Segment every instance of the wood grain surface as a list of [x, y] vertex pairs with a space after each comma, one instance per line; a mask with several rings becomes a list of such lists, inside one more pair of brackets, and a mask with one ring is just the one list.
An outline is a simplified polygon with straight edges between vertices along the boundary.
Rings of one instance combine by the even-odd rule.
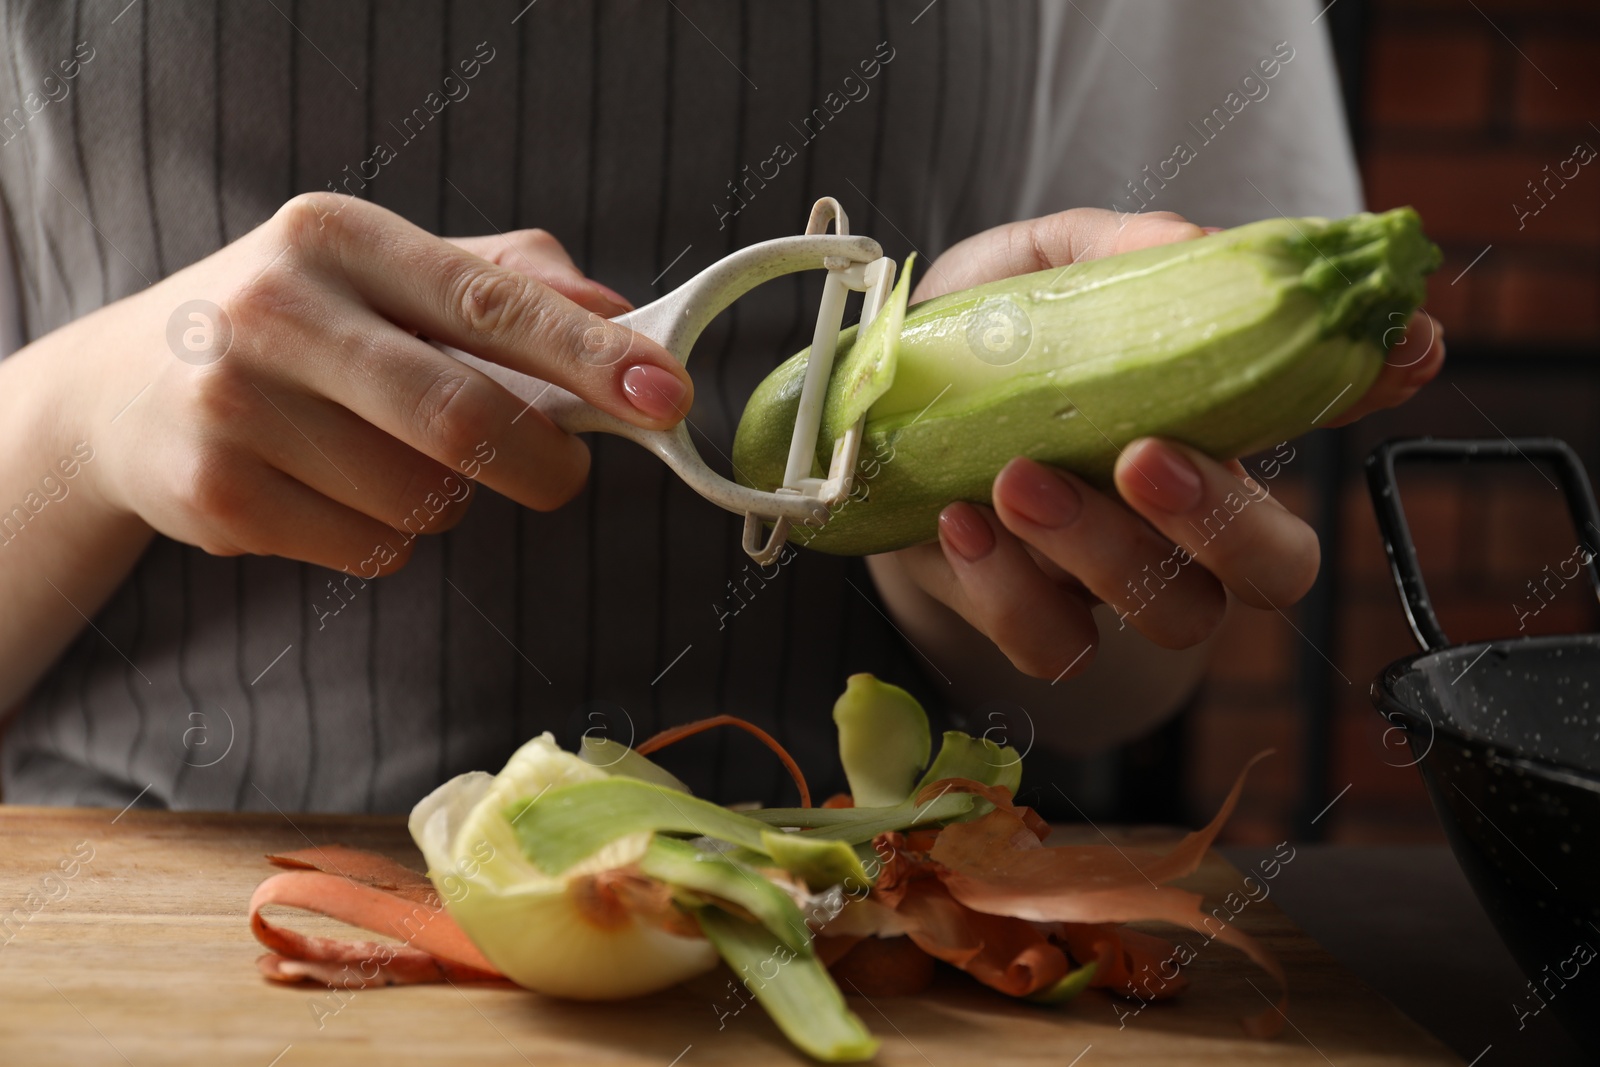
[[[0, 1063], [8, 1065], [233, 1064], [275, 1067], [336, 1063], [669, 1067], [805, 1063], [755, 1004], [733, 1015], [725, 971], [640, 1001], [584, 1005], [550, 999], [509, 986], [430, 986], [335, 992], [314, 986], [274, 986], [260, 977], [253, 962], [261, 950], [247, 929], [246, 904], [253, 888], [273, 871], [262, 854], [335, 842], [384, 852], [420, 869], [421, 860], [398, 818], [0, 808]], [[1236, 922], [1266, 943], [1284, 963], [1290, 979], [1289, 1026], [1270, 1043], [1244, 1038], [1238, 1019], [1263, 1008], [1275, 985], [1236, 952], [1192, 934], [1182, 935], [1197, 952], [1190, 989], [1177, 1000], [1143, 1007], [1092, 991], [1062, 1010], [1015, 1003], [951, 971], [928, 992], [915, 998], [849, 999], [883, 1044], [877, 1063], [920, 1067], [1147, 1064], [1411, 1065], [1461, 1063], [1450, 1051], [1345, 972], [1276, 908], [1269, 898], [1245, 906]], [[1219, 900], [1243, 886], [1240, 873], [1214, 854], [1187, 884]], [[1148, 843], [1170, 839], [1169, 831], [1122, 832], [1118, 839]], [[307, 918], [300, 928], [336, 934], [333, 923]]]

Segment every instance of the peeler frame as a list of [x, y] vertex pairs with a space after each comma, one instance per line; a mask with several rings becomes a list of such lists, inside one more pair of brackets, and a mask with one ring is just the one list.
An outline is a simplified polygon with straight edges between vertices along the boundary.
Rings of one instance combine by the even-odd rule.
[[859, 325], [864, 329], [885, 305], [895, 279], [896, 265], [871, 238], [849, 235], [847, 214], [833, 197], [824, 197], [815, 203], [804, 234], [765, 241], [734, 252], [654, 302], [610, 321], [657, 341], [685, 366], [697, 339], [716, 316], [759, 284], [802, 270], [828, 270], [782, 486], [772, 493], [741, 486], [708, 467], [689, 436], [687, 417], [669, 430], [646, 430], [593, 407], [569, 391], [459, 352], [451, 352], [511, 388], [568, 433], [603, 432], [627, 438], [657, 454], [692, 490], [723, 509], [745, 516], [742, 546], [757, 563], [768, 564], [779, 556], [795, 523], [819, 527], [851, 490], [863, 432], [864, 416], [837, 441], [826, 477], [812, 477], [812, 463], [848, 292], [866, 293]]

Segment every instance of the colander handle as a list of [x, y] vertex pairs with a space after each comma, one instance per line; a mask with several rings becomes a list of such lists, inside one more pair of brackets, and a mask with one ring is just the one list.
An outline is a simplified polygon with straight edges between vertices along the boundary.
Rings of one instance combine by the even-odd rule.
[[1376, 447], [1366, 459], [1367, 482], [1392, 575], [1412, 632], [1423, 651], [1435, 651], [1451, 644], [1440, 624], [1424, 583], [1411, 533], [1400, 500], [1394, 469], [1399, 460], [1424, 460], [1430, 462], [1526, 461], [1537, 466], [1535, 460], [1547, 460], [1554, 469], [1578, 534], [1579, 544], [1588, 557], [1583, 564], [1595, 593], [1600, 599], [1600, 513], [1582, 461], [1566, 443], [1556, 438], [1438, 439], [1422, 437], [1389, 440]]

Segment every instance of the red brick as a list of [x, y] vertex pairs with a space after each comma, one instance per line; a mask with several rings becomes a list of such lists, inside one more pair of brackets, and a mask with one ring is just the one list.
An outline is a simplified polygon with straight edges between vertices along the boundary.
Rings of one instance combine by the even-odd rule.
[[1375, 211], [1408, 204], [1417, 208], [1428, 232], [1436, 241], [1457, 242], [1465, 247], [1491, 242], [1514, 244], [1527, 241], [1584, 246], [1600, 243], [1600, 160], [1584, 168], [1562, 189], [1553, 181], [1543, 209], [1529, 191], [1528, 183], [1545, 180], [1544, 166], [1554, 169], [1567, 157], [1559, 153], [1538, 154], [1527, 150], [1473, 150], [1425, 151], [1413, 148], [1387, 147], [1370, 151], [1363, 166], [1368, 201]]
[[[1464, 498], [1459, 490], [1443, 486], [1418, 487], [1407, 480], [1404, 490], [1406, 513], [1424, 574], [1428, 576], [1453, 574], [1460, 568], [1462, 535], [1460, 527]], [[1389, 593], [1393, 586], [1388, 560], [1375, 521], [1366, 488], [1347, 489], [1344, 500], [1343, 551], [1341, 578], [1343, 594], [1357, 591]]]
[[[1424, 494], [1413, 489], [1407, 502], [1428, 588], [1443, 626], [1454, 642], [1517, 636], [1519, 619], [1515, 605], [1536, 609], [1525, 583], [1542, 578], [1546, 565], [1557, 570], [1572, 554], [1576, 538], [1553, 495], [1479, 481], [1472, 492], [1455, 491], [1456, 528], [1447, 527], [1451, 494], [1444, 485]], [[1380, 553], [1359, 548], [1364, 540], [1351, 536], [1346, 556], [1346, 581], [1342, 589], [1337, 663], [1352, 681], [1365, 683], [1390, 661], [1416, 650], [1391, 583]], [[1529, 633], [1575, 632], [1594, 628], [1597, 612], [1583, 580], [1569, 580], [1564, 589], [1552, 580], [1548, 605], [1527, 621]], [[1440, 514], [1431, 520], [1423, 520], [1429, 498], [1439, 501]], [[1440, 534], [1445, 535], [1436, 552], [1430, 542]]]
[[[1399, 474], [1401, 500], [1420, 564], [1425, 574], [1449, 574], [1461, 567], [1463, 509], [1465, 503], [1464, 480], [1459, 477], [1429, 475], [1425, 470], [1412, 468]], [[1374, 540], [1381, 542], [1374, 529]]]
[[1406, 623], [1397, 593], [1390, 590], [1360, 598], [1346, 597], [1340, 607], [1337, 654], [1334, 659], [1351, 683], [1351, 692], [1360, 693], [1387, 663], [1419, 650]]
[[[1498, 16], [1539, 15], [1547, 17], [1569, 14], [1593, 17], [1594, 8], [1593, 0], [1474, 0], [1475, 5], [1486, 13]], [[1381, 23], [1387, 16], [1447, 14], [1455, 16], [1455, 22], [1481, 17], [1459, 0], [1372, 0], [1373, 13]], [[1497, 18], [1494, 24], [1504, 32], [1510, 32], [1516, 28], [1514, 24]], [[1573, 25], [1582, 26], [1592, 24], [1588, 18], [1567, 20]]]
[[1354, 800], [1356, 806], [1384, 803], [1398, 811], [1407, 806], [1427, 806], [1426, 791], [1414, 762], [1416, 757], [1403, 734], [1369, 704], [1365, 708], [1342, 713], [1336, 719], [1332, 745], [1331, 776], [1334, 792], [1349, 782], [1351, 790], [1346, 799]]
[[1477, 128], [1485, 124], [1489, 114], [1492, 55], [1491, 28], [1485, 25], [1479, 29], [1445, 32], [1399, 29], [1380, 31], [1373, 42], [1368, 89], [1368, 119], [1377, 126], [1424, 127], [1431, 130]]
[[1410, 762], [1416, 758], [1402, 736], [1387, 733], [1391, 726], [1369, 706], [1362, 715], [1347, 715], [1335, 724], [1332, 780], [1334, 793], [1349, 783], [1350, 790], [1328, 814], [1328, 837], [1335, 841], [1433, 841], [1444, 836], [1420, 773]]
[[1484, 296], [1492, 282], [1485, 283], [1484, 278], [1473, 261], [1484, 250], [1482, 246], [1459, 247], [1445, 247], [1442, 265], [1428, 280], [1425, 307], [1445, 328], [1451, 341], [1477, 341], [1489, 336], [1493, 330], [1493, 320]]
[[1436, 610], [1442, 626], [1453, 643], [1459, 644], [1518, 636], [1517, 617], [1513, 606], [1514, 600], [1503, 589], [1493, 593], [1473, 593], [1442, 585], [1438, 590], [1431, 590]]
[[1515, 65], [1517, 121], [1524, 126], [1545, 130], [1571, 130], [1575, 138], [1596, 143], [1596, 133], [1587, 123], [1596, 119], [1595, 101], [1600, 98], [1600, 64], [1595, 63], [1600, 47], [1600, 34], [1561, 36], [1546, 34], [1531, 35], [1521, 44], [1527, 59], [1519, 57]]
[[1492, 480], [1479, 480], [1475, 489], [1483, 503], [1483, 527], [1477, 542], [1486, 573], [1500, 590], [1522, 590], [1525, 582], [1536, 577], [1545, 565], [1554, 567], [1571, 556], [1577, 546], [1577, 533], [1568, 517], [1561, 491], [1544, 481], [1540, 472], [1527, 464], [1517, 463], [1494, 475]]
[[[1528, 265], [1517, 265], [1509, 269], [1496, 272], [1497, 282], [1492, 298], [1493, 336], [1509, 341], [1548, 342], [1579, 344], [1600, 342], [1600, 266], [1547, 268]], [[1600, 161], [1595, 161], [1593, 174], [1583, 174], [1600, 193]], [[1590, 210], [1600, 218], [1600, 204]]]
[[1443, 835], [1418, 769], [1411, 762], [1415, 757], [1401, 735], [1387, 734], [1391, 727], [1369, 704], [1363, 708], [1341, 712], [1335, 723], [1330, 774], [1331, 791], [1336, 792], [1348, 782], [1350, 789], [1328, 813], [1326, 830], [1331, 840], [1341, 843], [1428, 842], [1440, 840]]
[[[1511, 215], [1516, 221], [1513, 240], [1586, 244], [1591, 248], [1600, 243], [1600, 163], [1586, 153], [1593, 145], [1586, 144], [1585, 158], [1591, 160], [1586, 164], [1580, 163], [1576, 147], [1564, 145], [1546, 153], [1537, 170], [1527, 175], [1513, 193]], [[1600, 137], [1593, 137], [1594, 144], [1600, 144]]]
[[1246, 782], [1240, 811], [1256, 811], [1269, 804], [1281, 807], [1292, 805], [1300, 779], [1300, 717], [1292, 703], [1279, 700], [1246, 708], [1238, 703], [1206, 700], [1198, 710], [1191, 726], [1190, 765], [1191, 805], [1196, 812], [1214, 813], [1248, 759], [1264, 748], [1276, 748], [1277, 754], [1256, 767]]
[[1291, 512], [1304, 516], [1311, 506], [1311, 493], [1309, 484], [1305, 478], [1299, 477], [1293, 466], [1288, 466], [1289, 476], [1268, 482], [1269, 491]]
[[1374, 521], [1371, 504], [1364, 482], [1353, 483], [1345, 487], [1342, 493], [1342, 518], [1341, 537], [1343, 545], [1342, 576], [1345, 583], [1360, 582], [1374, 585], [1388, 582], [1388, 564]]

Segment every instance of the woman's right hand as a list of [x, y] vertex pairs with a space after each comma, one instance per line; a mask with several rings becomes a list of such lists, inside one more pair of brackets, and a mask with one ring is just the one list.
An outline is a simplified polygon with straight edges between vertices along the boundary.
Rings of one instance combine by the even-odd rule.
[[85, 466], [92, 492], [112, 510], [214, 554], [279, 555], [372, 577], [404, 565], [417, 534], [443, 531], [461, 519], [475, 479], [531, 509], [554, 509], [580, 491], [588, 470], [588, 449], [501, 385], [429, 344], [431, 339], [569, 390], [602, 410], [647, 428], [671, 427], [688, 411], [693, 390], [684, 368], [658, 344], [606, 320], [628, 308], [614, 293], [584, 278], [552, 237], [539, 231], [447, 242], [366, 201], [321, 193], [297, 196], [251, 234], [152, 287], [43, 338], [71, 372], [49, 376], [73, 390], [55, 397], [58, 414], [95, 448], [96, 461]]

